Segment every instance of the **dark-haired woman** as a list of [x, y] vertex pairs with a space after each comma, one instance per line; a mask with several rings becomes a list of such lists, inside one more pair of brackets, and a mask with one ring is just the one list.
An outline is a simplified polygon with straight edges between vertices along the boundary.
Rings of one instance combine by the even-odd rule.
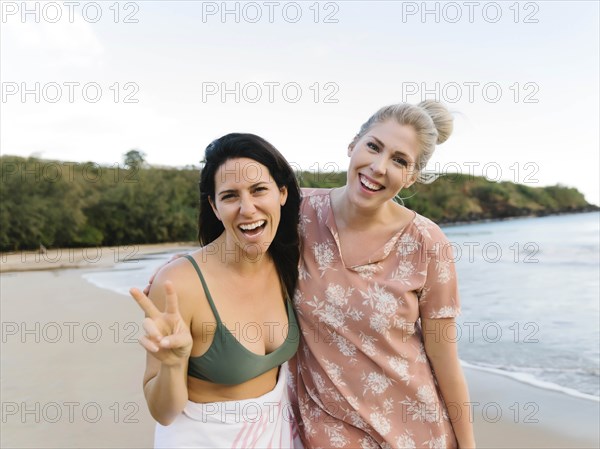
[[298, 277], [298, 216], [300, 192], [292, 170], [280, 153], [262, 138], [249, 134], [229, 134], [211, 143], [207, 148], [200, 183], [201, 199], [199, 223], [199, 238], [202, 248], [165, 266], [155, 278], [148, 297], [135, 288], [131, 293], [145, 313], [144, 328], [146, 334], [140, 341], [147, 352], [144, 391], [149, 410], [158, 423], [155, 434], [155, 447], [278, 447], [301, 447], [287, 401], [286, 368], [281, 366], [294, 355], [298, 346], [299, 334], [291, 302]]

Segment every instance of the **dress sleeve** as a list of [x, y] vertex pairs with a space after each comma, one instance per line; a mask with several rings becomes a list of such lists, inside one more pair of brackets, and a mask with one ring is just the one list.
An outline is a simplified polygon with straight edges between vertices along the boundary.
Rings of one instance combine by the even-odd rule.
[[460, 303], [453, 251], [453, 247], [441, 229], [436, 225], [429, 229], [429, 236], [425, 240], [425, 250], [421, 253], [425, 259], [426, 277], [424, 285], [419, 296], [419, 311], [422, 318], [436, 319], [457, 317], [460, 313]]

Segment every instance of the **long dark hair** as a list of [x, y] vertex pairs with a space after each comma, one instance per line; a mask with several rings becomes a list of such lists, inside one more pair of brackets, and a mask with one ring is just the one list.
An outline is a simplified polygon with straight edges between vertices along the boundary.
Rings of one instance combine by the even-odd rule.
[[200, 208], [198, 228], [198, 239], [201, 245], [205, 246], [219, 237], [224, 230], [224, 226], [217, 218], [209, 202], [209, 197], [214, 203], [215, 193], [215, 175], [220, 166], [230, 159], [239, 158], [249, 158], [267, 167], [271, 176], [279, 188], [286, 187], [288, 194], [286, 202], [281, 211], [281, 219], [274, 238], [268, 250], [283, 281], [289, 296], [293, 297], [298, 277], [299, 249], [299, 235], [298, 230], [301, 195], [297, 180], [291, 167], [279, 151], [272, 145], [261, 137], [251, 134], [231, 133], [213, 141], [205, 150], [205, 159], [201, 174], [199, 186], [200, 190]]

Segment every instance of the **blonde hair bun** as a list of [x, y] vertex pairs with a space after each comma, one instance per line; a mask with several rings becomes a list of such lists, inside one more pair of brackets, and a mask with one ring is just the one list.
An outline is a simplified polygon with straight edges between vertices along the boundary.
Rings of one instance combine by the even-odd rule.
[[425, 100], [418, 104], [418, 106], [426, 111], [431, 118], [438, 133], [437, 142], [438, 145], [444, 143], [449, 138], [453, 131], [453, 123], [454, 119], [452, 115], [445, 105], [439, 102], [432, 100]]

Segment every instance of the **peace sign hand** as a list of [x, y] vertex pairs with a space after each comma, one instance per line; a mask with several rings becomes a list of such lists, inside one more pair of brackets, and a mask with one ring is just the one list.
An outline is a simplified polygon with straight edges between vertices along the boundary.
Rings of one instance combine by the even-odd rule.
[[139, 290], [135, 288], [130, 289], [131, 295], [146, 314], [143, 324], [146, 335], [139, 339], [140, 344], [154, 357], [166, 365], [175, 365], [181, 363], [190, 356], [193, 341], [190, 331], [179, 311], [177, 295], [171, 281], [164, 282], [165, 290], [165, 298], [166, 302], [165, 311], [161, 312], [149, 298]]

